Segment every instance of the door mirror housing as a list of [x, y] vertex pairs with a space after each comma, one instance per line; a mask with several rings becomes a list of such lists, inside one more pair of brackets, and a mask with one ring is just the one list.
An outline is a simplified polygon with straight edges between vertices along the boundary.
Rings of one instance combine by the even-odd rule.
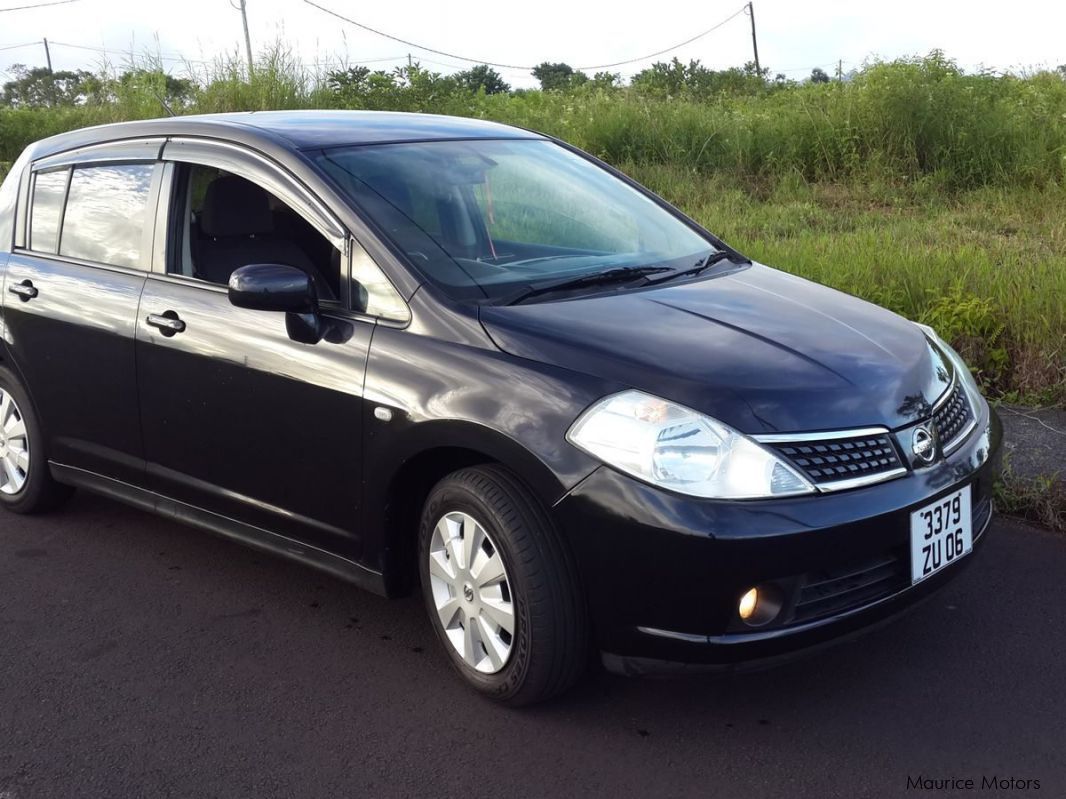
[[254, 310], [302, 313], [312, 312], [318, 305], [316, 291], [311, 277], [301, 269], [281, 264], [250, 264], [237, 269], [231, 274], [228, 285], [229, 300], [234, 306]]
[[229, 300], [234, 306], [252, 310], [282, 312], [286, 313], [286, 328], [290, 338], [301, 343], [316, 344], [325, 336], [326, 326], [320, 314], [317, 293], [312, 278], [305, 272], [295, 267], [279, 264], [251, 264], [236, 269], [230, 276], [228, 287]]

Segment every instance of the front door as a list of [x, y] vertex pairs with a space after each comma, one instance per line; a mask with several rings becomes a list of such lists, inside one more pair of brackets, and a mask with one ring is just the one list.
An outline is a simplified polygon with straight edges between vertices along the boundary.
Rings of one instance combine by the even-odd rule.
[[[358, 561], [362, 544], [358, 521], [361, 479], [362, 386], [373, 325], [350, 317], [340, 307], [342, 254], [295, 210], [253, 180], [203, 165], [175, 163], [173, 170], [171, 229], [167, 274], [151, 274], [143, 291], [137, 331], [136, 359], [149, 484], [160, 493], [227, 517]], [[263, 262], [293, 265], [310, 273], [323, 299], [323, 313], [339, 322], [342, 333], [313, 345], [294, 342], [287, 336], [284, 314], [240, 309], [229, 303], [226, 286], [231, 271], [245, 264]]]

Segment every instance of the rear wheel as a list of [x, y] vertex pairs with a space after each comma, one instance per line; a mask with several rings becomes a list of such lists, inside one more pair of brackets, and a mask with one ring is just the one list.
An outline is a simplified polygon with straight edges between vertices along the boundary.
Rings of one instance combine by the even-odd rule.
[[51, 475], [38, 422], [28, 397], [15, 377], [9, 370], [0, 368], [0, 505], [16, 513], [31, 513], [45, 511], [58, 505], [72, 493], [72, 489], [56, 482]]
[[571, 686], [579, 677], [587, 656], [587, 629], [585, 612], [572, 559], [543, 507], [512, 473], [496, 465], [464, 469], [448, 476], [431, 491], [422, 513], [419, 554], [422, 589], [431, 622], [452, 664], [466, 682], [484, 695], [513, 706], [545, 700]]

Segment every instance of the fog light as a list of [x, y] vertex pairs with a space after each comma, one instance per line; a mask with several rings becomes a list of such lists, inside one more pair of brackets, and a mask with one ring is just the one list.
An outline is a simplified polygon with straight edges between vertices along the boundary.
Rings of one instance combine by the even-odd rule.
[[765, 583], [749, 589], [741, 596], [738, 605], [738, 614], [741, 620], [748, 626], [755, 627], [766, 625], [776, 619], [781, 613], [784, 603], [784, 595], [779, 586], [774, 583]]
[[758, 589], [753, 587], [746, 592], [742, 597], [739, 604], [739, 612], [740, 618], [746, 621], [752, 617], [757, 607], [759, 599]]

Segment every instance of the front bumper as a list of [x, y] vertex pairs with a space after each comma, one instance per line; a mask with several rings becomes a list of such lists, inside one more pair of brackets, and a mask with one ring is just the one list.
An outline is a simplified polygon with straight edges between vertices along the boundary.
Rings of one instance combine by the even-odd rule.
[[[976, 556], [992, 518], [991, 498], [1002, 434], [999, 420], [986, 405], [977, 427], [963, 445], [942, 461], [888, 482], [838, 493], [760, 501], [708, 501], [666, 493], [602, 466], [556, 504], [556, 515], [576, 552], [599, 645], [608, 666], [622, 671], [647, 672], [689, 664], [722, 668], [774, 660], [853, 635], [905, 611], [955, 577]], [[965, 485], [972, 485], [974, 552], [928, 579], [910, 586], [910, 512]], [[770, 583], [779, 587], [787, 605], [778, 621], [751, 629], [737, 617], [737, 601], [749, 586]], [[840, 594], [819, 598], [817, 586], [844, 586]]]

